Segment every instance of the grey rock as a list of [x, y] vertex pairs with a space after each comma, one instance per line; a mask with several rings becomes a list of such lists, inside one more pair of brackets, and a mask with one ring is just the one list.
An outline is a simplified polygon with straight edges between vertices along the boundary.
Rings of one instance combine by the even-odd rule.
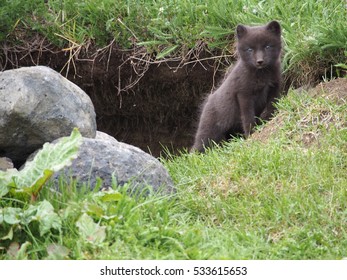
[[95, 137], [96, 131], [96, 120], [94, 108], [89, 96], [78, 87], [50, 68], [42, 66], [36, 66], [34, 67], [25, 67], [18, 69], [5, 71], [0, 73], [0, 156], [5, 156], [11, 158], [15, 164], [19, 164], [25, 161], [27, 156], [39, 148], [46, 142], [50, 142], [60, 137], [69, 135], [74, 127], [78, 127], [82, 135], [86, 137]]
[[5, 171], [9, 169], [12, 169], [14, 166], [11, 159], [4, 157], [0, 157], [0, 169], [1, 171]]
[[[83, 142], [80, 148], [78, 156], [73, 162], [72, 165], [55, 174], [53, 179], [56, 185], [63, 180], [66, 184], [70, 184], [72, 179], [76, 179], [78, 185], [87, 184], [92, 190], [97, 186], [101, 188], [110, 188], [114, 179], [117, 186], [122, 186], [129, 183], [130, 191], [134, 190], [147, 193], [147, 188], [149, 185], [154, 192], [171, 193], [175, 191], [172, 180], [164, 166], [155, 158], [136, 147], [117, 141], [112, 137], [98, 131], [96, 139], [83, 138]], [[102, 179], [102, 185], [98, 186], [98, 178]]]
[[101, 140], [113, 143], [116, 145], [119, 143], [115, 138], [111, 136], [106, 133], [98, 131], [97, 130], [95, 139]]

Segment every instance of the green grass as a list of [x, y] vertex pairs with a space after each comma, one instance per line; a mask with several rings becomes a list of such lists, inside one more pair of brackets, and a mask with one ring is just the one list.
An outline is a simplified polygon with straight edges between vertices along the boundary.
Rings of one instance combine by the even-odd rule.
[[[347, 215], [347, 154], [346, 103], [337, 104], [323, 97], [312, 97], [307, 94], [298, 94], [291, 91], [288, 96], [280, 101], [275, 132], [264, 141], [254, 139], [236, 140], [199, 155], [186, 153], [163, 160], [177, 186], [177, 194], [169, 197], [151, 196], [146, 198], [129, 196], [125, 190], [108, 200], [102, 199], [99, 193], [78, 192], [73, 186], [64, 186], [62, 194], [53, 193], [46, 188], [40, 197], [51, 202], [62, 220], [62, 232], [53, 231], [41, 238], [33, 229], [17, 229], [13, 240], [3, 240], [8, 245], [14, 241], [32, 243], [17, 257], [30, 259], [43, 258], [96, 259], [341, 259], [347, 256], [347, 233], [346, 229]], [[84, 212], [93, 218], [94, 223], [84, 230], [76, 225]], [[50, 243], [61, 246], [59, 253], [49, 255], [46, 249]], [[100, 234], [102, 241], [89, 242], [83, 232], [93, 232], [92, 238]], [[10, 258], [4, 249], [1, 258]], [[1, 236], [8, 234], [1, 229]]]
[[36, 32], [40, 33], [56, 46], [75, 49], [82, 47], [88, 48], [91, 44], [101, 48], [113, 41], [122, 49], [144, 46], [146, 52], [155, 54], [157, 60], [173, 57], [185, 58], [191, 49], [200, 49], [202, 45], [210, 51], [228, 55], [233, 53], [233, 35], [236, 24], [262, 24], [274, 19], [279, 20], [283, 26], [284, 54], [283, 64], [286, 74], [291, 80], [300, 84], [316, 81], [338, 63], [346, 63], [347, 28], [346, 23], [347, 9], [345, 1], [337, 0], [326, 1], [322, 0], [301, 0], [287, 1], [283, 0], [263, 1], [248, 0], [244, 1], [216, 0], [167, 0], [163, 1], [147, 0], [126, 0], [122, 1], [104, 0], [100, 1], [92, 0], [77, 1], [71, 0], [51, 0], [46, 4], [41, 0], [11, 0], [0, 3], [0, 41], [6, 41], [10, 45], [21, 45], [23, 40], [30, 40]]

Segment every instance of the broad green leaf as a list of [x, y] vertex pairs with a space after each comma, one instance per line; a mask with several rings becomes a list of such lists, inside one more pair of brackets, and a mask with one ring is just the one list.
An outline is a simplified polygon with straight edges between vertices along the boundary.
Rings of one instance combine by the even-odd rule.
[[19, 208], [7, 207], [6, 208], [0, 209], [0, 216], [3, 218], [0, 218], [0, 224], [3, 222], [13, 225], [15, 224], [19, 224], [21, 221], [22, 209]]
[[78, 130], [74, 129], [70, 136], [61, 138], [57, 143], [45, 143], [40, 151], [36, 155], [32, 161], [26, 163], [25, 167], [21, 171], [13, 170], [4, 172], [0, 172], [0, 181], [2, 186], [7, 186], [7, 187], [0, 187], [0, 196], [6, 195], [8, 191], [8, 185], [14, 188], [14, 192], [23, 192], [32, 195], [37, 196], [39, 192], [47, 180], [56, 172], [66, 166], [70, 165], [73, 159], [77, 157], [79, 148], [82, 142], [82, 137]]
[[7, 255], [8, 255], [10, 259], [27, 259], [27, 252], [26, 252], [31, 243], [27, 241], [21, 245], [20, 244], [16, 242], [12, 242], [9, 247], [7, 251]]
[[105, 202], [117, 202], [122, 198], [122, 194], [118, 192], [114, 191], [111, 191], [107, 192], [100, 192], [95, 195], [96, 196], [97, 196], [100, 201]]
[[2, 197], [6, 195], [9, 191], [9, 186], [8, 188], [7, 183], [3, 182], [5, 181], [0, 178], [0, 197]]
[[104, 214], [105, 211], [104, 210], [102, 207], [96, 204], [88, 204], [87, 207], [87, 212], [89, 215], [97, 217], [97, 218], [101, 218]]
[[48, 255], [46, 259], [51, 260], [62, 260], [67, 258], [69, 253], [70, 253], [70, 250], [64, 246], [57, 244], [49, 244], [47, 247], [47, 251]]
[[10, 169], [6, 171], [1, 171], [0, 169], [0, 197], [2, 197], [6, 195], [10, 190], [10, 184], [13, 183], [13, 177], [14, 179], [17, 175], [18, 177], [18, 170], [14, 169]]
[[39, 225], [40, 235], [42, 236], [48, 232], [53, 228], [54, 229], [60, 230], [61, 228], [61, 220], [59, 216], [54, 211], [54, 209], [52, 205], [47, 200], [43, 200], [45, 201], [40, 202], [36, 205], [30, 205], [28, 209], [25, 211], [23, 216], [27, 217], [26, 223], [27, 222], [31, 219], [31, 221], [38, 221]]
[[7, 235], [4, 236], [0, 238], [2, 240], [8, 240], [6, 239], [12, 240], [13, 238], [13, 227], [11, 227]]
[[46, 233], [52, 228], [57, 230], [61, 230], [62, 223], [60, 218], [57, 213], [54, 212], [54, 209], [52, 205], [47, 201], [45, 200], [41, 202], [38, 208], [37, 216], [39, 219], [39, 223], [40, 235], [42, 236]]
[[80, 217], [82, 210], [82, 208], [80, 204], [76, 202], [69, 202], [68, 206], [65, 209], [61, 209], [59, 213], [60, 217], [64, 220], [71, 218], [75, 220], [77, 220], [78, 217]]
[[7, 250], [7, 255], [8, 255], [10, 259], [17, 259], [18, 251], [19, 253], [20, 246], [18, 242], [12, 242]]
[[27, 225], [33, 221], [34, 220], [36, 220], [36, 215], [38, 206], [37, 205], [33, 205], [31, 204], [28, 209], [24, 210], [21, 219], [21, 223], [25, 225]]
[[37, 196], [39, 192], [42, 188], [43, 186], [49, 179], [54, 173], [52, 170], [44, 170], [42, 175], [35, 183], [34, 187], [31, 192], [33, 195]]
[[105, 240], [106, 236], [106, 227], [104, 226], [100, 226], [96, 223], [95, 223], [91, 217], [84, 213], [79, 219], [76, 223], [77, 228], [78, 227], [80, 234], [84, 239], [86, 242], [98, 245], [99, 244], [100, 244]]
[[17, 257], [19, 259], [27, 259], [27, 250], [30, 245], [31, 247], [31, 243], [28, 241], [26, 241], [26, 242], [22, 244], [18, 252]]

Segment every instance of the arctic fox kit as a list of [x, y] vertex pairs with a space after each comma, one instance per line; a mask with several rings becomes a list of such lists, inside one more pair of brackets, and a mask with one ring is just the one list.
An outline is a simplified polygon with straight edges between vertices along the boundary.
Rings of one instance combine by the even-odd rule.
[[204, 104], [200, 118], [197, 132], [195, 136], [195, 140], [192, 150], [196, 150], [202, 152], [213, 142], [218, 143], [238, 134], [243, 134], [245, 138], [250, 135], [255, 124], [260, 117], [265, 119], [271, 116], [274, 110], [273, 103], [279, 96], [281, 77], [280, 57], [281, 49], [281, 29], [280, 24], [276, 21], [272, 21], [264, 26], [257, 26], [251, 27], [242, 25], [238, 25], [236, 29], [237, 43], [237, 50], [239, 58], [233, 69], [228, 73], [226, 78], [219, 88], [213, 93], [209, 95]]

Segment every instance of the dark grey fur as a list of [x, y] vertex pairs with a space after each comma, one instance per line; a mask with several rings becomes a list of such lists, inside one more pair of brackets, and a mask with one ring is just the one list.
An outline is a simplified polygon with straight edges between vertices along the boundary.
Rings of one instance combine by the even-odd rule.
[[274, 110], [273, 102], [279, 97], [279, 93], [281, 78], [280, 60], [281, 46], [281, 27], [277, 21], [273, 21], [263, 26], [250, 27], [242, 25], [238, 25], [236, 30], [237, 38], [237, 48], [239, 59], [233, 69], [228, 73], [226, 78], [219, 88], [212, 94], [210, 94], [204, 104], [200, 119], [198, 128], [192, 150], [204, 151], [211, 143], [211, 141], [218, 143], [238, 134], [242, 134], [247, 138], [250, 134], [254, 126], [259, 118], [268, 119], [272, 114]]

